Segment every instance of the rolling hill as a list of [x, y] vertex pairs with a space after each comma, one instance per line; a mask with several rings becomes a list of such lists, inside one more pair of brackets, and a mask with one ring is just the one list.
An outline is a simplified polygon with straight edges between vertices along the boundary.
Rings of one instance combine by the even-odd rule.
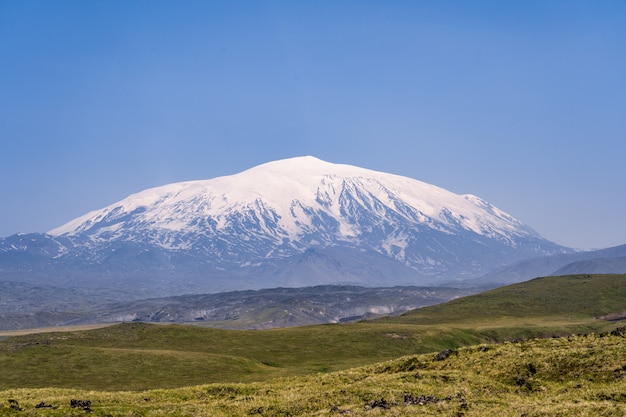
[[615, 328], [616, 322], [604, 319], [612, 314], [626, 312], [626, 275], [548, 277], [461, 298], [440, 305], [422, 308], [397, 317], [353, 323], [251, 331], [227, 330], [176, 325], [152, 325], [141, 323], [128, 323], [89, 331], [44, 333], [9, 338], [0, 342], [0, 389], [58, 387], [100, 390], [140, 390], [156, 388], [170, 388], [209, 383], [265, 381], [274, 378], [343, 370], [412, 354], [434, 352], [482, 343], [607, 331]]

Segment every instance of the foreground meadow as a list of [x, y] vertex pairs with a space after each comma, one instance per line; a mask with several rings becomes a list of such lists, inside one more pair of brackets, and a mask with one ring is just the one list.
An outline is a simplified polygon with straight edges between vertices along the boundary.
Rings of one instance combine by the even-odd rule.
[[334, 372], [248, 383], [220, 383], [180, 388], [139, 391], [98, 391], [52, 388], [30, 389], [12, 389], [0, 391], [0, 415], [55, 416], [239, 416], [248, 415], [271, 416], [308, 416], [331, 415], [372, 416], [382, 415], [397, 416], [626, 416], [626, 341], [624, 328], [618, 328], [610, 333], [593, 334], [492, 344], [483, 344], [430, 354], [412, 355], [372, 365]]
[[258, 331], [235, 331], [179, 325], [123, 324], [91, 330], [44, 333], [15, 336], [0, 340], [0, 416], [267, 416], [318, 416], [323, 415], [388, 416], [626, 416], [626, 274], [541, 278], [414, 311], [399, 317], [342, 325], [328, 325]]

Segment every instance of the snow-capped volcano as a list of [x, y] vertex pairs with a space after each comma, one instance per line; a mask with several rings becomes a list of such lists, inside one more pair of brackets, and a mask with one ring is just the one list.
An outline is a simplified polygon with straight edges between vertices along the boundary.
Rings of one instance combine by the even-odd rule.
[[542, 238], [515, 218], [473, 195], [459, 195], [417, 180], [347, 165], [329, 163], [310, 156], [306, 156], [266, 163], [234, 175], [199, 181], [182, 182], [145, 190], [102, 209], [91, 212], [49, 232], [49, 237], [63, 246], [54, 259], [86, 260], [111, 274], [162, 274], [165, 269], [175, 279], [203, 281], [206, 288], [246, 287], [351, 283], [374, 285], [418, 284], [439, 279], [470, 278], [517, 260], [568, 250]]
[[[382, 251], [393, 246], [404, 251], [408, 245], [408, 238], [414, 228], [426, 228], [445, 233], [471, 232], [514, 246], [519, 237], [538, 237], [536, 233], [514, 218], [473, 195], [457, 195], [438, 187], [408, 178], [346, 165], [333, 164], [308, 156], [267, 163], [235, 175], [200, 181], [182, 182], [145, 190], [107, 207], [87, 214], [49, 232], [53, 236], [87, 236], [94, 242], [115, 238], [147, 240], [166, 249], [190, 249], [200, 238], [242, 232], [267, 239], [279, 246], [303, 247], [303, 239], [321, 245], [331, 245], [338, 241], [359, 243], [377, 229], [384, 229], [386, 235], [381, 244]], [[310, 240], [313, 234], [321, 241]]]

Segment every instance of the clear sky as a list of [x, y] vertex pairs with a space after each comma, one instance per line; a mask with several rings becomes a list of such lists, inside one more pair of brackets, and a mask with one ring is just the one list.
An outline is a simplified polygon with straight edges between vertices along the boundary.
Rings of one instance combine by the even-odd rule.
[[0, 0], [0, 237], [19, 232], [45, 232], [91, 210], [100, 208], [146, 188], [174, 182], [228, 175], [268, 161], [302, 155], [413, 177], [461, 194], [473, 193], [522, 220], [551, 241], [577, 248], [598, 248], [626, 244], [626, 2], [621, 0], [505, 1], [370, 1], [364, 0], [256, 1], [74, 1]]

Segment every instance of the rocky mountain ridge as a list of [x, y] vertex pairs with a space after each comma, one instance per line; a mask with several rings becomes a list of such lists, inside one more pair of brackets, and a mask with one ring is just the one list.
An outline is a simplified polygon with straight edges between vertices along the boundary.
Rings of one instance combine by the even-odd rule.
[[411, 287], [371, 288], [352, 286], [324, 286], [237, 291], [213, 294], [198, 294], [130, 301], [120, 301], [100, 299], [91, 294], [74, 292], [69, 295], [66, 289], [47, 286], [35, 286], [22, 283], [0, 281], [0, 331], [53, 326], [124, 322], [194, 323], [205, 326], [238, 329], [261, 329], [354, 321], [386, 315], [397, 315], [412, 309], [435, 304], [477, 292], [473, 290], [439, 287]]

